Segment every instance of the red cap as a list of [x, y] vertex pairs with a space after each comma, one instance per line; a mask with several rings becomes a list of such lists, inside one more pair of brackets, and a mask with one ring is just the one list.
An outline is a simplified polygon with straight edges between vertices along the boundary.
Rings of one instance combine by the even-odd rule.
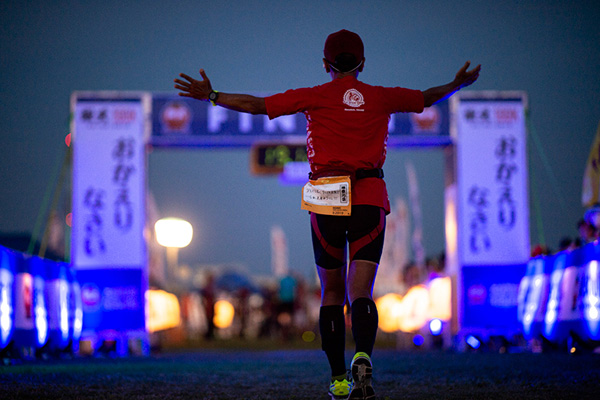
[[364, 45], [359, 35], [344, 29], [331, 34], [327, 37], [324, 48], [324, 57], [331, 63], [335, 63], [336, 57], [340, 54], [345, 53], [349, 53], [355, 56], [358, 63], [364, 59]]

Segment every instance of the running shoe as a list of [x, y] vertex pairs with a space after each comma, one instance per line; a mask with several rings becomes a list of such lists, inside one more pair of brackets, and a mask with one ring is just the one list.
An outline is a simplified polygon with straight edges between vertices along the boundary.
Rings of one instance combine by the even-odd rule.
[[347, 379], [339, 380], [332, 379], [330, 385], [328, 393], [331, 399], [338, 400], [347, 400], [349, 394], [352, 389], [353, 385], [351, 378], [348, 375]]
[[357, 352], [354, 357], [351, 366], [351, 372], [353, 383], [353, 387], [347, 400], [375, 400], [375, 393], [372, 384], [372, 364], [369, 355], [363, 352]]

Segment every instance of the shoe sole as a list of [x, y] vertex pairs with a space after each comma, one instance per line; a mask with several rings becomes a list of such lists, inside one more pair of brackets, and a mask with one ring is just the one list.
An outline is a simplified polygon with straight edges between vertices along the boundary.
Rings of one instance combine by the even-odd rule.
[[330, 399], [335, 400], [345, 400], [349, 399], [348, 395], [344, 396], [336, 396], [331, 393], [329, 393], [329, 395]]
[[351, 371], [354, 384], [354, 386], [347, 400], [375, 400], [376, 397], [372, 385], [372, 366], [368, 359], [360, 358], [353, 363]]

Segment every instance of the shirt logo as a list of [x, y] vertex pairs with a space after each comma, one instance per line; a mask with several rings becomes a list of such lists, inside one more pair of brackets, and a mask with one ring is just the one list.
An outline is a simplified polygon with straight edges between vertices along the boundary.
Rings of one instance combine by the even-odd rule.
[[345, 93], [343, 97], [343, 103], [351, 107], [359, 107], [365, 104], [363, 96], [358, 90], [354, 89], [350, 89], [345, 92]]

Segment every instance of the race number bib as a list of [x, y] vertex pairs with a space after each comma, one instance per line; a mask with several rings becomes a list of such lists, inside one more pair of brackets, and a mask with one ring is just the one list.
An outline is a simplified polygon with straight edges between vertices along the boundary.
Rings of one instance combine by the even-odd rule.
[[315, 180], [310, 180], [303, 188], [302, 204], [301, 208], [318, 214], [331, 215], [338, 215], [342, 216], [351, 214], [351, 185], [349, 176], [339, 176], [335, 177], [326, 177]]

